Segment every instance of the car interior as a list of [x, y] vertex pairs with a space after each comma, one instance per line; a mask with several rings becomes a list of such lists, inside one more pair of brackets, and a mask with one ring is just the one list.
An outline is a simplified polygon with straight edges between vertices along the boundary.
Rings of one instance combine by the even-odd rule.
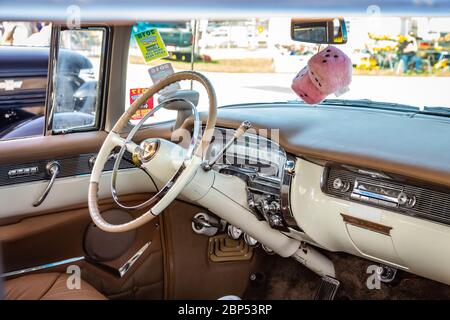
[[[444, 108], [426, 109], [399, 104], [359, 100], [353, 104], [340, 99], [324, 99], [329, 93], [345, 89], [352, 79], [342, 75], [352, 67], [350, 60], [332, 66], [332, 60], [347, 57], [339, 48], [352, 38], [352, 25], [336, 15], [331, 18], [290, 17], [285, 37], [314, 46], [315, 50], [305, 69], [298, 65], [290, 93], [299, 95], [297, 100], [264, 102], [255, 94], [242, 103], [223, 105], [217, 92], [227, 91], [226, 85], [193, 68], [168, 73], [156, 81], [139, 84], [142, 89], [132, 98], [129, 79], [138, 71], [128, 66], [131, 49], [157, 55], [165, 50], [158, 46], [158, 25], [137, 25], [134, 21], [82, 22], [77, 31], [58, 21], [51, 21], [46, 54], [17, 49], [11, 56], [31, 55], [40, 65], [13, 72], [11, 63], [1, 64], [0, 77], [6, 84], [29, 90], [4, 99], [9, 90], [0, 91], [0, 107], [21, 106], [20, 121], [0, 134], [0, 260], [3, 298], [7, 300], [28, 300], [219, 299], [225, 297], [247, 300], [286, 299], [348, 300], [363, 299], [449, 299], [450, 291], [450, 119]], [[197, 59], [180, 51], [173, 59]], [[70, 52], [78, 45], [87, 47], [82, 55]], [[316, 90], [329, 85], [336, 85], [328, 92]], [[327, 82], [332, 75], [340, 81]], [[135, 49], [127, 44], [137, 41]]]

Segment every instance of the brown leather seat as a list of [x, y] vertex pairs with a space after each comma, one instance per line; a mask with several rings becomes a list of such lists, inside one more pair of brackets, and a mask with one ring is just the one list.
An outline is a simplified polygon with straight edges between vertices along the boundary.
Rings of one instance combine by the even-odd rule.
[[69, 275], [64, 273], [42, 273], [23, 276], [5, 281], [4, 286], [4, 298], [7, 300], [105, 300], [106, 298], [88, 283], [81, 281], [81, 289], [69, 289], [66, 284]]

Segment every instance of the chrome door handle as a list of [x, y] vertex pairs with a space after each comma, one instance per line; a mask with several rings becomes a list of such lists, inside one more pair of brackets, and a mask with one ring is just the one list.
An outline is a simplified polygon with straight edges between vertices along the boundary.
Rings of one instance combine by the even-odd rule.
[[33, 203], [33, 207], [37, 207], [42, 204], [43, 201], [45, 200], [49, 193], [54, 183], [57, 176], [60, 172], [60, 164], [56, 161], [52, 161], [47, 164], [46, 167], [47, 174], [51, 176], [50, 180], [42, 195]]

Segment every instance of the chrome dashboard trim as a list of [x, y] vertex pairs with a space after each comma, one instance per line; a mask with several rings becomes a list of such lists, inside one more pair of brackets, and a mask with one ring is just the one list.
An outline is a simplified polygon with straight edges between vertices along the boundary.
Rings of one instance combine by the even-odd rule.
[[[280, 193], [280, 210], [284, 220], [288, 227], [290, 227], [294, 229], [299, 230], [298, 225], [291, 210], [290, 198], [291, 184], [293, 178], [296, 172], [291, 168], [295, 168], [295, 159], [287, 155], [287, 159], [283, 167], [283, 174], [281, 182]], [[293, 167], [289, 162], [293, 162]]]

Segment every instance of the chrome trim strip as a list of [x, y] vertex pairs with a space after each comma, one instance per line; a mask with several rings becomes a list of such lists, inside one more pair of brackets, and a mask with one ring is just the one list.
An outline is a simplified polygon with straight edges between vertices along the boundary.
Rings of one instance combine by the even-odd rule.
[[44, 116], [44, 129], [43, 136], [47, 136], [52, 135], [53, 123], [54, 107], [53, 103], [54, 97], [54, 90], [56, 87], [56, 79], [55, 75], [56, 73], [60, 42], [60, 35], [61, 27], [59, 26], [52, 25], [51, 33], [49, 58], [48, 67], [48, 78], [46, 94], [46, 106]]
[[132, 266], [142, 255], [149, 246], [150, 246], [151, 242], [152, 241], [149, 241], [139, 250], [123, 265], [118, 269], [120, 277], [123, 277]]
[[287, 159], [283, 166], [283, 177], [281, 182], [280, 195], [280, 210], [283, 217], [287, 226], [292, 228], [298, 230], [300, 229], [297, 223], [291, 210], [290, 200], [291, 184], [295, 172], [290, 168], [286, 165], [288, 161], [293, 162], [294, 167], [295, 169], [295, 158], [287, 156]]
[[80, 261], [86, 259], [84, 258], [86, 257], [82, 256], [80, 257], [76, 257], [56, 262], [50, 263], [44, 265], [32, 267], [14, 271], [3, 273], [0, 277], [8, 277], [33, 272], [50, 268], [58, 266], [75, 262]]

